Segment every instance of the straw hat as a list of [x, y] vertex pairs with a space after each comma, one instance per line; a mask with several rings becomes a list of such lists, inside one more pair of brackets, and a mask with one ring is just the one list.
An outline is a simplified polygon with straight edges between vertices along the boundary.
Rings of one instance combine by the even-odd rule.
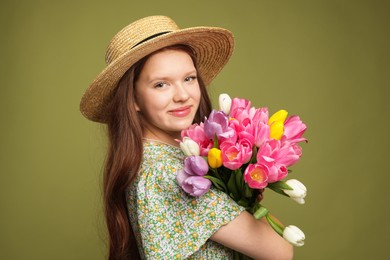
[[107, 48], [106, 53], [106, 68], [99, 74], [86, 91], [81, 100], [80, 107], [80, 111], [87, 119], [98, 122], [105, 123], [107, 115], [107, 107], [112, 97], [113, 92], [124, 73], [135, 63], [142, 58], [164, 47], [177, 44], [183, 44], [191, 46], [195, 51], [197, 59], [198, 71], [207, 86], [220, 71], [228, 61], [232, 53], [234, 45], [234, 41], [232, 33], [226, 29], [213, 27], [195, 27], [183, 29], [179, 29], [173, 20], [165, 16], [151, 16], [136, 21], [125, 27], [114, 36]]

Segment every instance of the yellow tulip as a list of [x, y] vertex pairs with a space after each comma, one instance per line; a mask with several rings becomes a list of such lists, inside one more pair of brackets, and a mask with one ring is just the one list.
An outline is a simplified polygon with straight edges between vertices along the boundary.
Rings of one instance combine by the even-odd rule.
[[268, 121], [268, 125], [270, 125], [270, 127], [273, 123], [278, 121], [284, 123], [285, 119], [286, 120], [288, 113], [286, 110], [280, 110], [278, 111], [271, 116]]
[[286, 110], [279, 110], [270, 117], [268, 121], [268, 125], [270, 126], [270, 137], [277, 140], [280, 140], [283, 135], [284, 131], [284, 121], [286, 120], [288, 113]]
[[270, 138], [277, 139], [275, 140], [280, 140], [282, 138], [284, 131], [284, 123], [281, 121], [274, 121], [270, 126]]
[[218, 168], [222, 166], [222, 154], [220, 149], [216, 148], [213, 148], [209, 150], [208, 155], [208, 164], [213, 168]]

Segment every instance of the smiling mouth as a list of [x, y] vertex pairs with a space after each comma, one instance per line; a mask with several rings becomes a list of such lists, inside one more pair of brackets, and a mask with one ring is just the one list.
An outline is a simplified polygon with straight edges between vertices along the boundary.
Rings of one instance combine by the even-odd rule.
[[169, 113], [175, 116], [180, 117], [184, 117], [188, 115], [191, 111], [191, 106], [185, 106], [187, 107], [183, 107], [173, 110], [169, 111]]

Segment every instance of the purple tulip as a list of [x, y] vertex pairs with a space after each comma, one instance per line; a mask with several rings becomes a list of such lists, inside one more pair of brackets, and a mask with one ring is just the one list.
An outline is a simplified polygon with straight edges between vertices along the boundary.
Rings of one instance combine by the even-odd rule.
[[204, 124], [204, 128], [205, 134], [207, 138], [212, 139], [217, 135], [218, 138], [228, 138], [232, 136], [230, 135], [234, 135], [234, 130], [229, 127], [228, 126], [228, 117], [223, 113], [225, 112], [213, 110], [210, 114], [207, 120], [205, 120]]
[[209, 169], [207, 162], [202, 158], [204, 157], [199, 156], [191, 155], [193, 156], [186, 157], [184, 161], [184, 171], [188, 174], [193, 175], [202, 176], [206, 175]]
[[179, 186], [182, 187], [183, 187], [184, 183], [187, 178], [191, 176], [191, 175], [187, 173], [183, 170], [179, 170], [176, 175], [176, 179]]
[[186, 192], [192, 196], [197, 196], [195, 197], [201, 196], [207, 192], [210, 188], [211, 184], [211, 181], [201, 176], [191, 176], [187, 178], [186, 178], [182, 184], [181, 186], [185, 192]]

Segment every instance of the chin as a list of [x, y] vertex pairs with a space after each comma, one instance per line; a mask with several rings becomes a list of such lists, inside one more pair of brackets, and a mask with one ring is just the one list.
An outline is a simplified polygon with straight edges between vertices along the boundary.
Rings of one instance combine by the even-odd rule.
[[179, 122], [175, 122], [174, 127], [177, 131], [181, 131], [188, 128], [192, 125], [193, 120], [185, 120], [187, 121]]

